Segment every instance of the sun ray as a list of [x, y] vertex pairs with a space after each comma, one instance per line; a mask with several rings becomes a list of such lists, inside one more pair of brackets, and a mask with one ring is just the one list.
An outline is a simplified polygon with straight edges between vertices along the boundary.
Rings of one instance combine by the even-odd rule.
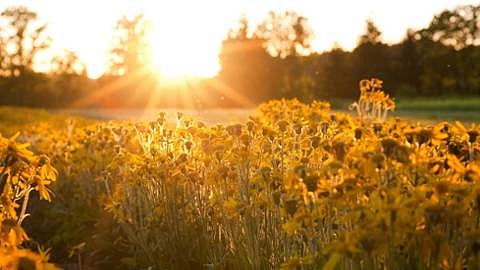
[[135, 82], [139, 82], [141, 79], [146, 77], [151, 71], [147, 68], [142, 68], [134, 71], [129, 76], [123, 77], [112, 77], [113, 82], [108, 83], [96, 90], [82, 98], [78, 100], [71, 105], [72, 108], [82, 108], [91, 106], [97, 104], [95, 102], [108, 101], [108, 96], [113, 94], [117, 92], [126, 85], [129, 85]]
[[235, 105], [248, 108], [254, 106], [254, 104], [249, 98], [242, 95], [237, 91], [233, 88], [228, 85], [221, 80], [217, 78], [214, 78], [208, 81], [211, 87], [218, 91], [218, 92], [221, 96], [222, 97], [228, 101], [233, 101]]

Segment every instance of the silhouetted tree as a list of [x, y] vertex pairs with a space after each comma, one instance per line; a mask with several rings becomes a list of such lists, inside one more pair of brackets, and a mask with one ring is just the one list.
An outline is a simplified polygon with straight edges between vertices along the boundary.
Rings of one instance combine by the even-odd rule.
[[148, 24], [143, 14], [139, 14], [131, 18], [124, 16], [118, 21], [114, 32], [113, 43], [111, 52], [109, 73], [113, 75], [129, 75], [139, 70], [144, 69], [149, 63], [150, 55], [150, 47], [147, 38]]
[[48, 95], [50, 95], [50, 102], [56, 107], [67, 106], [74, 103], [75, 101], [84, 97], [89, 94], [93, 85], [91, 80], [87, 76], [87, 70], [85, 65], [74, 52], [65, 49], [64, 51], [54, 56], [51, 63], [50, 77], [51, 81], [50, 85], [52, 86]]
[[258, 28], [255, 34], [264, 39], [267, 50], [273, 56], [278, 56], [282, 57], [302, 55], [309, 53], [311, 49], [311, 42], [313, 38], [313, 33], [306, 18], [293, 11], [287, 11], [283, 13], [277, 13], [272, 11], [269, 12], [267, 17], [258, 27]]
[[352, 66], [351, 53], [345, 51], [338, 45], [331, 50], [320, 54], [314, 54], [308, 57], [312, 59], [311, 67], [308, 67], [310, 76], [315, 80], [315, 97], [322, 99], [341, 98], [350, 98], [356, 95], [356, 83], [352, 77]]
[[5, 73], [8, 75], [13, 75], [18, 76], [32, 71], [35, 58], [38, 53], [50, 47], [50, 39], [46, 34], [46, 24], [38, 25], [38, 17], [36, 13], [23, 6], [16, 6], [5, 9], [0, 15], [8, 23], [9, 31], [3, 31], [10, 34], [6, 34], [5, 39], [6, 49], [6, 54], [3, 59], [6, 70]]
[[382, 42], [380, 30], [376, 27], [372, 20], [367, 20], [366, 23], [365, 33], [359, 37], [358, 45], [352, 53], [353, 74], [352, 75], [355, 81], [359, 81], [364, 78], [378, 77], [383, 79], [387, 85], [386, 89], [388, 89], [389, 77], [388, 79], [389, 71], [389, 53], [388, 46]]
[[460, 6], [452, 10], [446, 10], [435, 16], [431, 22], [428, 28], [424, 29], [420, 32], [422, 38], [427, 38], [433, 41], [439, 41], [446, 45], [451, 46], [457, 49], [461, 49], [473, 45], [480, 45], [480, 5], [475, 6], [473, 5], [467, 5], [465, 6]]
[[416, 39], [417, 33], [412, 29], [408, 29], [406, 33], [405, 37], [401, 43], [395, 44], [388, 48], [390, 57], [389, 62], [389, 83], [392, 87], [391, 92], [396, 96], [398, 95], [411, 96], [416, 94], [420, 87], [419, 76], [421, 72], [420, 65], [420, 60], [421, 56], [419, 50], [419, 44]]
[[151, 58], [151, 49], [148, 38], [149, 32], [149, 21], [145, 18], [143, 14], [138, 14], [132, 17], [128, 17], [124, 16], [118, 21], [114, 31], [113, 43], [110, 55], [110, 67], [106, 75], [101, 78], [100, 83], [102, 87], [111, 89], [112, 93], [105, 96], [101, 103], [109, 106], [122, 107], [120, 106], [135, 107], [144, 106], [151, 95], [157, 79], [152, 71]]
[[312, 100], [314, 97], [313, 92], [314, 82], [311, 76], [306, 73], [304, 60], [304, 56], [311, 52], [311, 42], [313, 38], [313, 33], [306, 18], [293, 11], [286, 11], [283, 13], [278, 13], [271, 11], [263, 22], [257, 27], [256, 35], [265, 40], [264, 45], [266, 49], [272, 56], [282, 58], [282, 63], [283, 75], [281, 79], [282, 83], [280, 89], [283, 96], [290, 97], [299, 97], [305, 101]]
[[360, 46], [364, 44], [370, 44], [374, 45], [378, 44], [382, 42], [381, 37], [382, 33], [381, 32], [374, 23], [373, 20], [369, 19], [366, 22], [366, 32], [359, 37], [358, 41], [357, 46]]
[[455, 68], [456, 56], [455, 50], [451, 47], [446, 46], [439, 42], [435, 42], [427, 39], [423, 39], [418, 42], [417, 49], [420, 56], [419, 60], [420, 68], [419, 81], [420, 85], [417, 94], [425, 96], [446, 95], [458, 94], [462, 91], [456, 87], [457, 82], [455, 76]]
[[[218, 77], [226, 86], [225, 91], [234, 91], [234, 93], [230, 93], [232, 97], [240, 95], [245, 99], [255, 103], [267, 100], [274, 97], [278, 97], [279, 79], [281, 75], [279, 68], [278, 61], [269, 55], [264, 48], [264, 44], [265, 40], [250, 32], [250, 27], [247, 19], [244, 16], [239, 22], [239, 26], [235, 29], [230, 30], [228, 36], [222, 43], [222, 47], [219, 57], [221, 66], [221, 70]], [[219, 94], [228, 98], [229, 93]], [[234, 100], [225, 101], [233, 103], [239, 102]]]
[[75, 53], [69, 50], [63, 50], [62, 54], [58, 54], [53, 57], [51, 64], [51, 74], [61, 75], [66, 74], [70, 75], [74, 74], [87, 76], [87, 70], [85, 64], [79, 58]]
[[424, 95], [443, 95], [476, 94], [480, 93], [480, 66], [478, 62], [480, 54], [480, 50], [478, 46], [480, 43], [480, 5], [468, 5], [458, 7], [452, 10], [446, 10], [435, 16], [432, 20], [427, 28], [418, 31], [415, 36], [417, 52], [420, 66], [419, 83], [419, 94]]

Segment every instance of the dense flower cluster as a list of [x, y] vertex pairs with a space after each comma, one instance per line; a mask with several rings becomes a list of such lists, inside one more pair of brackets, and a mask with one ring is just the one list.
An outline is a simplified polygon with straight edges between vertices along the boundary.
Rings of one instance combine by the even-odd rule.
[[57, 269], [53, 265], [48, 263], [48, 254], [42, 251], [37, 253], [22, 247], [22, 244], [29, 238], [22, 227], [22, 222], [28, 217], [27, 208], [32, 191], [37, 191], [41, 199], [51, 201], [50, 191], [47, 186], [52, 182], [56, 180], [57, 172], [50, 164], [48, 157], [44, 156], [35, 156], [32, 152], [28, 150], [28, 144], [21, 144], [16, 141], [19, 135], [18, 133], [9, 139], [5, 138], [0, 135], [0, 269]]
[[[71, 126], [64, 135], [51, 132], [35, 141], [36, 148], [49, 152], [64, 177], [78, 179], [71, 183], [77, 186], [75, 200], [96, 201], [115, 219], [112, 230], [120, 229], [119, 238], [110, 242], [111, 250], [123, 249], [124, 257], [117, 259], [125, 268], [180, 269], [389, 269], [476, 269], [480, 262], [480, 157], [479, 130], [477, 126], [465, 127], [460, 123], [440, 123], [433, 125], [412, 124], [400, 119], [386, 119], [386, 112], [393, 109], [394, 102], [380, 91], [382, 83], [377, 80], [361, 81], [362, 92], [359, 102], [359, 117], [331, 111], [328, 103], [316, 102], [308, 105], [295, 100], [276, 100], [261, 105], [256, 114], [243, 123], [209, 126], [179, 113], [176, 125], [168, 124], [163, 113], [154, 122], [104, 123], [78, 128]], [[86, 241], [86, 248], [94, 245]]]

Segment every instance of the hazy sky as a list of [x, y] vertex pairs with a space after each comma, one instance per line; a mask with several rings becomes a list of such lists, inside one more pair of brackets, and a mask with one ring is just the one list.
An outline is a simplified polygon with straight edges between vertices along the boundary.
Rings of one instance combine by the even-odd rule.
[[112, 31], [116, 21], [124, 14], [143, 12], [154, 22], [155, 35], [152, 41], [155, 59], [161, 72], [172, 75], [213, 75], [219, 70], [218, 55], [221, 41], [230, 27], [235, 26], [240, 16], [245, 13], [254, 23], [260, 21], [268, 11], [291, 9], [307, 17], [315, 33], [314, 48], [321, 51], [330, 48], [336, 41], [346, 49], [351, 49], [356, 43], [358, 37], [364, 30], [366, 18], [372, 18], [383, 33], [384, 40], [388, 42], [397, 42], [403, 38], [408, 27], [418, 29], [427, 25], [435, 14], [444, 9], [466, 4], [478, 4], [480, 1], [458, 0], [337, 0], [332, 1], [320, 0], [315, 1], [299, 0], [176, 0], [58, 0], [0, 0], [0, 9], [13, 5], [26, 5], [38, 13], [41, 20], [48, 23], [50, 36], [54, 39], [53, 47], [57, 49], [67, 48], [74, 51], [86, 62], [90, 75], [94, 77], [100, 75], [105, 69]]

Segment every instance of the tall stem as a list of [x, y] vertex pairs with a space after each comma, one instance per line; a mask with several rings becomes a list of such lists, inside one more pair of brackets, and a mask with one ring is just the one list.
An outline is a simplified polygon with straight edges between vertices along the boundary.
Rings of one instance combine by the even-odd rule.
[[29, 187], [25, 193], [24, 198], [22, 204], [21, 212], [19, 216], [19, 219], [17, 223], [18, 226], [21, 226], [21, 224], [23, 221], [28, 215], [29, 214], [26, 214], [27, 207], [29, 199], [29, 195], [32, 189], [32, 188]]

